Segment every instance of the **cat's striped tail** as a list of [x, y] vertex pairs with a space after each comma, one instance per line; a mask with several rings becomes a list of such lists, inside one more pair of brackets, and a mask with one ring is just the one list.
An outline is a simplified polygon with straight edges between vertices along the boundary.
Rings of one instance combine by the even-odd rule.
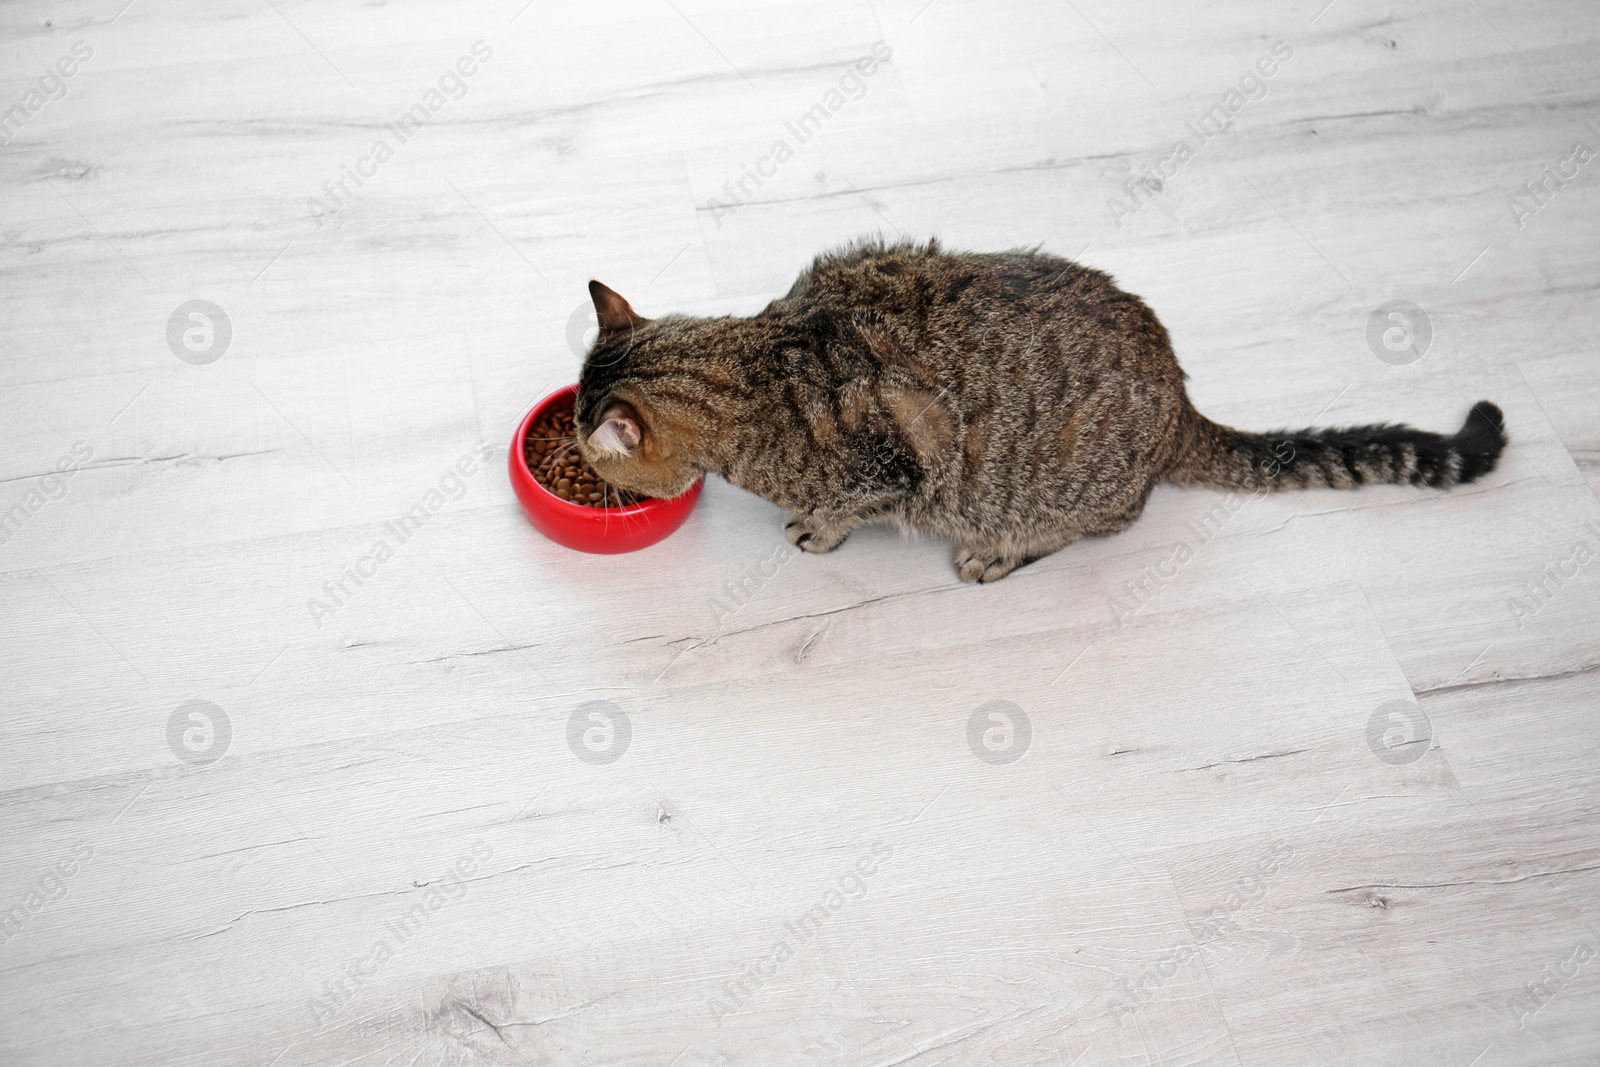
[[1369, 484], [1401, 484], [1442, 488], [1472, 481], [1493, 469], [1507, 441], [1502, 411], [1490, 401], [1476, 403], [1459, 431], [1447, 436], [1402, 425], [1379, 424], [1337, 429], [1248, 433], [1221, 426], [1191, 410], [1181, 452], [1167, 476], [1174, 484], [1226, 489], [1270, 490], [1326, 487], [1347, 489]]

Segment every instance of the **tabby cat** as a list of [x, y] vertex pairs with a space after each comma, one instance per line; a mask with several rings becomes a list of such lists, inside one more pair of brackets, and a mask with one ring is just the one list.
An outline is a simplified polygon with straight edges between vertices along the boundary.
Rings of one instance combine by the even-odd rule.
[[1192, 407], [1167, 332], [1142, 300], [1117, 288], [1108, 274], [1038, 251], [955, 253], [927, 244], [862, 241], [817, 258], [785, 295], [752, 317], [640, 317], [621, 296], [596, 281], [589, 286], [601, 329], [582, 368], [575, 412], [578, 450], [606, 482], [648, 496], [675, 497], [708, 471], [792, 511], [785, 528], [792, 543], [815, 554], [834, 550], [860, 522], [881, 521], [954, 539], [956, 570], [964, 581], [992, 582], [1085, 536], [1116, 533], [1136, 521], [1157, 482], [1245, 490], [1399, 484], [1447, 488], [1492, 470], [1506, 442], [1501, 411], [1486, 400], [1474, 406], [1461, 430], [1449, 436], [1393, 425], [1254, 434], [1214, 424]]

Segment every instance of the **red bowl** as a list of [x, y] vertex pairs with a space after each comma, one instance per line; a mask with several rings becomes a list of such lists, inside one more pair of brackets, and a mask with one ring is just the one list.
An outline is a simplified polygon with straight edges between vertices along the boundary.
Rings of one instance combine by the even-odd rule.
[[534, 526], [554, 541], [570, 548], [591, 553], [621, 553], [645, 548], [669, 536], [685, 522], [702, 492], [703, 478], [674, 499], [648, 499], [627, 507], [587, 507], [561, 499], [538, 482], [526, 462], [525, 440], [533, 424], [552, 407], [572, 405], [578, 388], [575, 384], [547, 395], [526, 414], [517, 428], [508, 459], [510, 482], [523, 509]]

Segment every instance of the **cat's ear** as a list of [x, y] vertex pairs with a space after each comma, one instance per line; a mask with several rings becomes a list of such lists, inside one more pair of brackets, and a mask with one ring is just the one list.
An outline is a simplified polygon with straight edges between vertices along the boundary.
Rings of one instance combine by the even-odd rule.
[[633, 310], [625, 298], [596, 280], [590, 280], [589, 289], [601, 330], [607, 332], [630, 328], [646, 321]]
[[624, 404], [615, 404], [608, 408], [601, 419], [598, 428], [590, 435], [588, 442], [591, 447], [602, 453], [621, 456], [631, 455], [641, 442], [642, 433], [637, 414], [632, 407]]

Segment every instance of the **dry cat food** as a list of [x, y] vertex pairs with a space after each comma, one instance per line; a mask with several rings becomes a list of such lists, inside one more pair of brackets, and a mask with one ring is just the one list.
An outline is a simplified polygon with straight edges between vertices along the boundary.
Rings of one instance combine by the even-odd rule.
[[530, 427], [525, 443], [525, 456], [528, 467], [540, 484], [559, 497], [570, 502], [589, 507], [630, 506], [649, 499], [609, 485], [599, 478], [577, 451], [573, 428], [573, 412], [571, 406], [557, 406], [548, 410]]

